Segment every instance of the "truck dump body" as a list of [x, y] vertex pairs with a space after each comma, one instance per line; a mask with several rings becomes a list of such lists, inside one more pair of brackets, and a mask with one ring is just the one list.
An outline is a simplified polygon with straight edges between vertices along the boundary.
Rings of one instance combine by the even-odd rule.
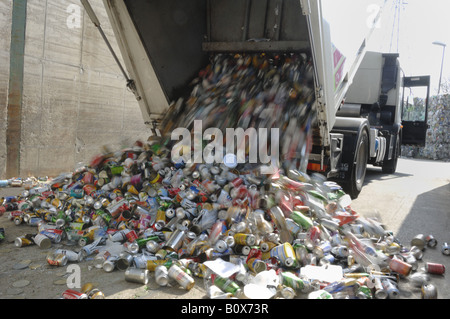
[[[131, 79], [136, 83], [137, 94], [145, 123], [154, 124], [167, 123], [167, 118], [172, 116], [176, 121], [188, 115], [193, 121], [194, 115], [202, 112], [184, 112], [186, 102], [190, 95], [199, 93], [192, 85], [195, 81], [211, 80], [198, 75], [210, 72], [212, 67], [226, 68], [213, 62], [220, 54], [237, 55], [246, 58], [250, 55], [257, 59], [257, 54], [272, 56], [266, 63], [277, 59], [276, 55], [295, 55], [294, 61], [300, 58], [305, 62], [298, 65], [305, 69], [307, 64], [312, 66], [313, 74], [302, 71], [302, 77], [311, 74], [312, 82], [307, 84], [306, 91], [314, 93], [312, 103], [309, 94], [305, 95], [305, 105], [313, 121], [301, 119], [303, 105], [296, 104], [297, 111], [284, 113], [284, 105], [279, 112], [271, 113], [279, 120], [284, 116], [284, 121], [271, 121], [272, 125], [279, 125], [280, 130], [303, 131], [308, 138], [300, 137], [281, 141], [285, 143], [309, 143], [307, 152], [302, 145], [295, 151], [290, 152], [291, 157], [309, 161], [316, 167], [311, 170], [325, 172], [329, 177], [337, 176], [348, 180], [353, 168], [356, 141], [346, 135], [345, 131], [333, 131], [337, 118], [336, 114], [342, 104], [366, 51], [367, 42], [376, 26], [375, 22], [379, 17], [386, 0], [367, 1], [343, 0], [203, 0], [184, 1], [180, 0], [162, 1], [103, 0]], [[362, 132], [362, 124], [354, 119], [351, 126], [357, 136]], [[228, 109], [229, 115], [224, 111], [215, 117], [237, 115]], [[350, 153], [341, 164], [341, 152]], [[209, 95], [215, 93], [207, 88], [210, 83], [203, 85]], [[238, 59], [230, 63], [235, 65], [243, 62]], [[271, 104], [263, 104], [268, 107], [266, 113], [271, 111]], [[179, 110], [182, 103], [181, 112], [173, 113], [174, 108]], [[289, 57], [277, 61], [287, 61], [289, 68]], [[361, 170], [361, 183], [365, 171]], [[211, 77], [217, 76], [212, 69]], [[305, 164], [300, 169], [307, 170]], [[340, 175], [342, 168], [346, 173]], [[236, 72], [234, 79], [240, 76]], [[310, 131], [314, 136], [311, 140]]]

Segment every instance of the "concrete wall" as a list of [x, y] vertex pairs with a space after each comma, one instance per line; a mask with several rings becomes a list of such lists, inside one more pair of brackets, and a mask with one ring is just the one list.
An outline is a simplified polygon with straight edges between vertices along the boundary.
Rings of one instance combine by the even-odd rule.
[[3, 177], [6, 172], [6, 139], [7, 117], [7, 108], [9, 77], [9, 56], [11, 37], [11, 30], [12, 0], [0, 0], [0, 176]]
[[[139, 106], [133, 95], [126, 87], [126, 81], [97, 29], [92, 23], [78, 0], [28, 0], [27, 9], [24, 67], [22, 114], [22, 130], [20, 140], [20, 166], [19, 177], [34, 176], [53, 176], [63, 172], [72, 171], [77, 162], [88, 162], [94, 155], [99, 153], [104, 144], [116, 149], [126, 146], [138, 139], [145, 139], [151, 134], [148, 128], [144, 125]], [[11, 23], [11, 0], [0, 0], [0, 24], [1, 30], [0, 65], [0, 117], [4, 119], [7, 106], [4, 95], [5, 85], [8, 81], [9, 47], [8, 27]], [[119, 57], [120, 53], [106, 15], [102, 1], [92, 0], [91, 4], [98, 16], [103, 29]], [[0, 150], [3, 155], [5, 147], [3, 120], [0, 129]], [[2, 169], [0, 174], [4, 175], [6, 163], [2, 156], [0, 162]]]

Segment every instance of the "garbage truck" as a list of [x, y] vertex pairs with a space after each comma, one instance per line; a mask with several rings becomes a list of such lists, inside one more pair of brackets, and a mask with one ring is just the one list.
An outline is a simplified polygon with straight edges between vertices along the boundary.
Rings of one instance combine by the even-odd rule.
[[[408, 78], [402, 76], [397, 54], [386, 54], [378, 52], [368, 52], [367, 48], [372, 34], [383, 27], [379, 22], [386, 0], [378, 0], [139, 0], [104, 0], [104, 5], [126, 67], [128, 85], [138, 100], [145, 123], [151, 126], [158, 125], [168, 110], [171, 103], [186, 92], [187, 85], [208, 62], [211, 55], [220, 53], [289, 52], [306, 54], [312, 59], [314, 68], [314, 88], [316, 117], [307, 165], [308, 172], [320, 172], [330, 179], [336, 179], [353, 198], [357, 197], [363, 185], [367, 164], [381, 166], [384, 172], [394, 173], [402, 139], [401, 109], [403, 104], [404, 86], [428, 85], [426, 77]], [[88, 0], [81, 0], [95, 24], [92, 12]], [[414, 129], [424, 124], [414, 122], [409, 126]]]

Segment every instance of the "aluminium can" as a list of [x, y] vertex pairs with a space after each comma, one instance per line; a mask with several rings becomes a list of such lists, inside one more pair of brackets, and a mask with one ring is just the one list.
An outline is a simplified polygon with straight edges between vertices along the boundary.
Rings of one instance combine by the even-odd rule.
[[176, 264], [174, 264], [169, 268], [168, 273], [169, 277], [173, 279], [181, 286], [185, 289], [190, 290], [194, 287], [195, 283], [194, 279]]
[[79, 254], [73, 251], [64, 249], [57, 249], [53, 252], [56, 254], [62, 254], [66, 256], [67, 256], [68, 261], [74, 262], [78, 261], [78, 256]]
[[427, 262], [425, 266], [426, 271], [431, 274], [435, 274], [442, 275], [445, 273], [445, 266], [442, 264], [437, 263], [433, 263]]
[[66, 255], [59, 253], [52, 252], [47, 255], [47, 261], [49, 265], [62, 267], [66, 265], [68, 261], [68, 257]]
[[374, 295], [376, 299], [386, 299], [388, 296], [388, 294], [383, 285], [380, 278], [379, 277], [375, 277], [374, 280], [374, 288], [375, 292]]
[[90, 291], [89, 291], [88, 295], [88, 299], [105, 299], [105, 296], [103, 292], [96, 288], [95, 288]]
[[241, 233], [236, 233], [234, 236], [235, 243], [239, 245], [245, 245], [252, 246], [256, 244], [256, 239], [255, 235], [251, 234]]
[[88, 295], [82, 292], [77, 291], [72, 289], [66, 289], [62, 294], [63, 299], [88, 299]]
[[228, 246], [227, 244], [224, 240], [220, 239], [214, 244], [214, 250], [220, 253], [221, 253], [225, 252], [228, 248]]
[[186, 236], [186, 232], [185, 231], [180, 229], [176, 229], [171, 235], [164, 246], [163, 247], [164, 249], [168, 249], [172, 251], [176, 251], [181, 247]]
[[119, 258], [118, 256], [113, 255], [109, 257], [103, 262], [102, 267], [105, 272], [113, 272], [117, 265], [117, 262]]
[[155, 268], [155, 279], [156, 283], [160, 286], [167, 286], [167, 285], [169, 281], [169, 276], [167, 267], [163, 265], [160, 265]]
[[426, 239], [427, 246], [432, 248], [436, 247], [438, 242], [437, 241], [434, 237], [433, 235], [428, 235], [427, 234]]
[[389, 263], [389, 267], [392, 271], [396, 272], [401, 275], [406, 276], [408, 276], [410, 273], [412, 269], [412, 265], [405, 262], [395, 257], [391, 259], [391, 260]]
[[267, 270], [267, 266], [265, 262], [260, 259], [256, 258], [249, 258], [246, 263], [249, 269], [255, 273], [259, 273], [263, 271]]
[[125, 280], [129, 282], [139, 283], [145, 285], [148, 283], [149, 279], [149, 274], [147, 269], [132, 268], [128, 268], [125, 272]]
[[450, 254], [450, 248], [449, 244], [445, 242], [441, 247], [441, 250], [442, 254], [447, 255], [445, 256], [449, 256]]
[[120, 270], [125, 270], [129, 268], [132, 264], [134, 260], [134, 259], [133, 255], [132, 255], [127, 252], [122, 252], [119, 256], [118, 261], [117, 259], [116, 267]]
[[163, 265], [169, 261], [168, 259], [158, 259], [156, 260], [149, 260], [147, 261], [147, 265], [146, 269], [150, 271], [155, 271], [156, 267]]
[[155, 256], [146, 254], [142, 253], [144, 254], [141, 254], [134, 256], [134, 263], [136, 267], [136, 268], [143, 269], [147, 269], [147, 262], [150, 260], [157, 260], [157, 258]]
[[23, 247], [31, 245], [34, 245], [35, 243], [33, 240], [33, 235], [29, 234], [15, 238], [14, 245], [17, 247]]
[[48, 249], [52, 246], [51, 239], [46, 236], [42, 234], [37, 234], [33, 239], [36, 244], [42, 249]]
[[411, 246], [415, 246], [422, 250], [425, 248], [426, 242], [426, 238], [424, 234], [417, 234], [411, 241]]
[[146, 242], [146, 249], [151, 253], [155, 253], [161, 248], [159, 244], [154, 240], [149, 240], [151, 241]]
[[387, 293], [389, 297], [389, 299], [395, 299], [399, 298], [400, 293], [398, 288], [391, 280], [387, 279], [386, 280], [382, 280], [383, 287], [384, 289]]
[[438, 294], [436, 286], [432, 284], [428, 283], [421, 286], [421, 293], [422, 299], [437, 299]]

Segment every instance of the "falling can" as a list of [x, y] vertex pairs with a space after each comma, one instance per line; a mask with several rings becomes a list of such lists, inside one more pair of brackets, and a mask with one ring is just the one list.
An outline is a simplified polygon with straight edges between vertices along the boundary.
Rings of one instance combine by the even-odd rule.
[[409, 264], [399, 259], [394, 257], [395, 258], [392, 258], [389, 264], [389, 268], [393, 271], [398, 273], [399, 274], [404, 276], [408, 276], [410, 273], [412, 269], [412, 265]]

